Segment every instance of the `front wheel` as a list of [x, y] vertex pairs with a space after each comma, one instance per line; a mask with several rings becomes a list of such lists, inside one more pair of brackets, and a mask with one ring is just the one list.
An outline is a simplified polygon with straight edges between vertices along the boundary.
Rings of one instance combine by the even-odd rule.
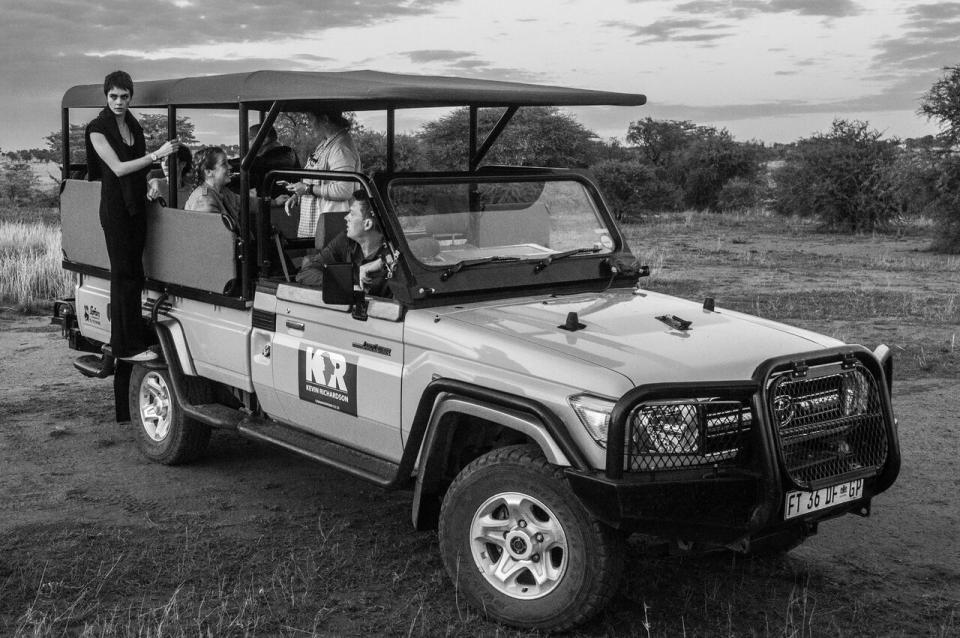
[[622, 575], [623, 535], [592, 518], [572, 492], [560, 468], [550, 465], [535, 446], [512, 446], [491, 451], [463, 469], [445, 495], [441, 511], [439, 531], [440, 547], [445, 566], [458, 589], [478, 608], [492, 618], [514, 626], [561, 631], [586, 620], [609, 602]]
[[145, 367], [136, 365], [131, 372], [128, 396], [132, 423], [137, 427], [137, 441], [141, 452], [150, 459], [168, 465], [176, 465], [194, 460], [205, 450], [211, 435], [210, 427], [186, 417], [174, 393], [169, 373], [166, 369]]

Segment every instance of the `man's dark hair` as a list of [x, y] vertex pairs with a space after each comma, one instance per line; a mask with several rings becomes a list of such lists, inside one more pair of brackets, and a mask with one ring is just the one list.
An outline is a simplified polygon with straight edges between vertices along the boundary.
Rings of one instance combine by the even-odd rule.
[[134, 93], [132, 77], [129, 74], [121, 70], [117, 70], [105, 76], [103, 88], [104, 95], [108, 94], [111, 88], [123, 89], [129, 91], [131, 97]]
[[307, 111], [317, 118], [320, 119], [324, 119], [339, 128], [347, 129], [351, 126], [351, 122], [343, 115], [341, 111], [321, 108], [312, 108]]
[[[277, 133], [274, 127], [271, 125], [268, 130], [266, 134], [265, 141], [274, 141], [278, 139]], [[255, 123], [249, 127], [249, 134], [251, 138], [255, 137], [258, 133], [261, 127], [261, 123]]]

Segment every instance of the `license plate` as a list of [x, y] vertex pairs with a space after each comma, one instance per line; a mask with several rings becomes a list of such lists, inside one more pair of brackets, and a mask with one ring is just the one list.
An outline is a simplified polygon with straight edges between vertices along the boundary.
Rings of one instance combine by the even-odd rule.
[[792, 491], [787, 493], [784, 508], [784, 518], [788, 519], [818, 511], [837, 505], [859, 499], [863, 496], [863, 480], [861, 479], [809, 492], [805, 491]]

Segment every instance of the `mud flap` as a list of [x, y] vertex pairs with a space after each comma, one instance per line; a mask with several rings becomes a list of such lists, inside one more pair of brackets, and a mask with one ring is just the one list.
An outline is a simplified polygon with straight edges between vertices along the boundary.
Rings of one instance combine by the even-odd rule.
[[130, 421], [129, 392], [129, 386], [132, 369], [132, 363], [125, 361], [117, 360], [113, 379], [116, 416], [116, 421], [119, 423]]

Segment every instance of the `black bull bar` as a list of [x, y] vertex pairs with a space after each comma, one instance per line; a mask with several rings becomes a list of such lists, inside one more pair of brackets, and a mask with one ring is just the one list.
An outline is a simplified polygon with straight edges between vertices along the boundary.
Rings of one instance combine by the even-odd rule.
[[[636, 387], [619, 399], [612, 413], [608, 435], [605, 472], [596, 472], [568, 469], [567, 474], [574, 491], [591, 514], [614, 527], [660, 535], [678, 536], [684, 539], [728, 543], [747, 537], [758, 537], [790, 527], [804, 526], [812, 533], [819, 521], [851, 512], [868, 516], [871, 497], [887, 489], [895, 481], [900, 469], [900, 451], [890, 398], [892, 362], [888, 351], [878, 358], [863, 346], [842, 346], [812, 352], [773, 358], [759, 365], [750, 380], [649, 384]], [[859, 366], [873, 376], [883, 419], [883, 432], [887, 439], [887, 454], [882, 466], [831, 478], [831, 482], [864, 479], [864, 498], [785, 522], [782, 515], [785, 492], [797, 488], [785, 470], [771, 403], [766, 391], [774, 374], [804, 374], [807, 369], [827, 364]], [[744, 430], [745, 444], [750, 450], [748, 458], [734, 464], [703, 464], [692, 466], [666, 466], [638, 471], [625, 471], [628, 422], [635, 408], [648, 402], [712, 398], [741, 403], [751, 416], [749, 428]]]

